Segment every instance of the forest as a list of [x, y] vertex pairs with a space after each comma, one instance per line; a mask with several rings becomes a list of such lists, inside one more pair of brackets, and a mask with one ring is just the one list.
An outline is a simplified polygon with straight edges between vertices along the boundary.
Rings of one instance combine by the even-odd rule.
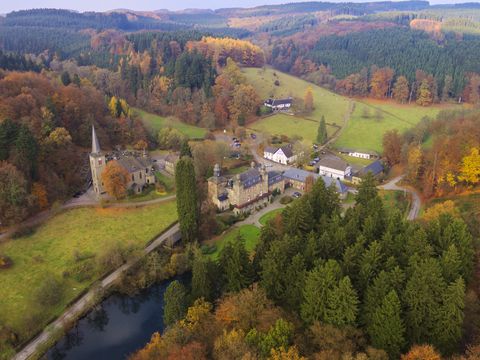
[[[154, 334], [150, 343], [130, 358], [137, 360], [163, 358], [226, 359], [397, 359], [403, 353], [402, 359], [440, 359], [440, 354], [449, 355], [463, 351], [463, 345], [477, 336], [475, 308], [478, 298], [470, 286], [473, 269], [473, 240], [464, 221], [445, 215], [423, 222], [406, 222], [398, 211], [386, 209], [378, 195], [374, 180], [370, 177], [363, 182], [356, 197], [355, 206], [340, 217], [340, 205], [334, 190], [325, 186], [322, 180], [318, 180], [309, 192], [262, 228], [259, 242], [251, 259], [240, 235], [224, 247], [217, 262], [211, 260], [199, 250], [192, 250], [192, 284], [187, 288], [175, 280], [167, 289], [165, 297], [164, 320], [168, 327], [162, 335]], [[463, 359], [473, 360], [480, 354], [478, 347], [469, 349]]]

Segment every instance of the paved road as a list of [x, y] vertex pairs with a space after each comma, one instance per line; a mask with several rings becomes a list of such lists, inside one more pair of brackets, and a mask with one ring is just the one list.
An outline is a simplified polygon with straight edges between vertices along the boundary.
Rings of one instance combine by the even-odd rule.
[[409, 187], [403, 187], [396, 184], [403, 179], [404, 175], [401, 175], [391, 180], [387, 183], [383, 185], [379, 186], [379, 188], [386, 190], [401, 191], [405, 191], [411, 194], [412, 200], [411, 208], [408, 215], [407, 220], [414, 220], [418, 217], [420, 210], [422, 202], [420, 196], [417, 191]]
[[[47, 342], [52, 334], [56, 330], [63, 330], [63, 326], [73, 321], [89, 310], [95, 300], [99, 288], [105, 290], [112, 286], [115, 282], [119, 280], [123, 272], [127, 270], [137, 262], [133, 261], [125, 264], [104, 278], [96, 288], [90, 290], [77, 301], [52, 323], [18, 353], [14, 356], [12, 360], [25, 360], [32, 356], [39, 347]], [[145, 248], [144, 253], [148, 254], [164, 243], [168, 242], [175, 243], [180, 239], [180, 234], [179, 225], [177, 224], [161, 235]]]

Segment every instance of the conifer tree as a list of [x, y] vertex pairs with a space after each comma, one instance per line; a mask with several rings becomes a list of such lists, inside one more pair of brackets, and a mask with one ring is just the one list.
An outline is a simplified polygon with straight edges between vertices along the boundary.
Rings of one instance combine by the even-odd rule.
[[340, 280], [339, 284], [332, 289], [328, 296], [328, 308], [324, 322], [341, 327], [347, 325], [355, 325], [358, 312], [358, 306], [359, 300], [356, 292], [352, 285], [348, 276], [347, 276]]
[[454, 244], [451, 244], [447, 250], [443, 251], [442, 255], [440, 259], [440, 264], [442, 268], [442, 273], [445, 280], [449, 283], [455, 281], [461, 274], [462, 263], [461, 262], [460, 256], [456, 247]]
[[182, 157], [177, 163], [175, 171], [175, 181], [177, 194], [176, 198], [177, 202], [177, 210], [181, 233], [183, 242], [186, 243], [192, 242], [196, 240], [198, 236], [199, 212], [197, 189], [194, 166], [191, 158], [187, 157]]
[[228, 242], [222, 250], [220, 254], [219, 264], [220, 264], [221, 273], [223, 273], [224, 283], [224, 290], [226, 291], [237, 292], [249, 286], [253, 281], [254, 274], [252, 265], [250, 261], [248, 253], [246, 249], [244, 239], [239, 232], [234, 240], [235, 241]]
[[325, 144], [328, 138], [326, 124], [324, 116], [322, 115], [319, 125], [316, 139], [317, 143], [321, 145]]
[[185, 316], [187, 309], [187, 302], [186, 297], [187, 295], [185, 287], [177, 280], [173, 280], [170, 284], [165, 291], [164, 298], [164, 324], [167, 326], [173, 325], [177, 321], [181, 319]]
[[214, 265], [212, 261], [203, 256], [199, 250], [195, 255], [192, 266], [192, 275], [191, 294], [193, 299], [203, 298], [208, 301], [210, 301], [214, 298], [215, 288], [215, 283], [213, 278], [214, 274]]
[[19, 128], [15, 144], [16, 155], [14, 161], [17, 168], [21, 169], [27, 177], [31, 179], [36, 177], [36, 173], [37, 165], [38, 149], [38, 145], [36, 140], [27, 126], [24, 125]]
[[374, 347], [385, 350], [389, 354], [390, 358], [398, 358], [405, 343], [405, 329], [401, 315], [401, 304], [397, 294], [393, 289], [384, 298], [380, 305], [373, 314], [371, 324], [366, 328]]

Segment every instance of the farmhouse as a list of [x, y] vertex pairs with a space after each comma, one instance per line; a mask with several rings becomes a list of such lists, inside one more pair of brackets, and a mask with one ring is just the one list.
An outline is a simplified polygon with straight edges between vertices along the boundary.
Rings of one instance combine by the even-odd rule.
[[141, 193], [146, 186], [156, 183], [155, 176], [153, 171], [153, 163], [146, 153], [140, 154], [128, 151], [119, 152], [115, 152], [111, 154], [107, 154], [101, 150], [94, 126], [92, 128], [92, 150], [90, 154], [90, 164], [92, 177], [93, 189], [97, 198], [106, 193], [102, 177], [104, 171], [108, 162], [115, 160], [128, 172], [128, 179], [127, 188], [135, 193]]
[[367, 159], [378, 158], [379, 154], [373, 151], [365, 151], [355, 150], [347, 148], [339, 148], [338, 150], [340, 154], [344, 154], [353, 157]]
[[290, 164], [296, 161], [297, 156], [293, 153], [291, 145], [285, 146], [279, 148], [275, 147], [266, 147], [264, 151], [264, 158], [275, 162], [280, 163], [285, 165]]
[[275, 99], [269, 98], [264, 102], [264, 106], [270, 108], [274, 111], [278, 111], [287, 110], [291, 107], [293, 102], [292, 98], [279, 99]]
[[168, 154], [165, 158], [165, 171], [172, 176], [175, 175], [175, 169], [176, 165], [180, 158], [178, 154], [170, 153], [172, 154]]
[[305, 190], [305, 185], [307, 177], [311, 176], [315, 181], [322, 178], [327, 188], [328, 187], [334, 184], [334, 185], [340, 197], [341, 198], [345, 198], [348, 190], [346, 186], [339, 180], [335, 178], [330, 177], [322, 176], [318, 174], [299, 169], [292, 168], [283, 172], [283, 176], [285, 180], [285, 186], [300, 190]]
[[243, 213], [253, 210], [258, 206], [262, 206], [268, 203], [271, 194], [275, 192], [283, 193], [285, 186], [283, 177], [280, 173], [273, 171], [267, 173], [266, 167], [256, 168], [253, 162], [251, 168], [243, 173], [233, 176], [221, 176], [220, 166], [217, 163], [214, 168], [214, 176], [208, 179], [208, 194], [212, 201], [221, 212], [231, 208], [237, 213]]
[[371, 173], [374, 177], [378, 177], [382, 175], [384, 171], [384, 167], [381, 161], [377, 160], [366, 166], [357, 172], [352, 176], [352, 183], [356, 184], [360, 184], [363, 178], [364, 177], [369, 173]]
[[345, 180], [346, 177], [350, 177], [352, 169], [345, 161], [337, 157], [331, 156], [326, 156], [320, 160], [318, 164], [319, 166], [319, 175], [340, 179], [338, 180]]

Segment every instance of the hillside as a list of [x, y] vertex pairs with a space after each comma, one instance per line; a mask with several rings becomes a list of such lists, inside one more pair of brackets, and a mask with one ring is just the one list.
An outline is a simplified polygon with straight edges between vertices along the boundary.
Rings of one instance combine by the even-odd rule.
[[[289, 118], [285, 116], [277, 117], [281, 121], [276, 127], [271, 117], [260, 120], [250, 127], [275, 134], [279, 133], [289, 136], [300, 136], [313, 142], [315, 138], [317, 127], [311, 120], [318, 122], [324, 115], [327, 123], [343, 126], [346, 119], [346, 125], [333, 145], [340, 147], [346, 147], [381, 152], [383, 134], [387, 131], [396, 129], [402, 132], [413, 127], [425, 116], [433, 118], [442, 110], [457, 106], [448, 104], [426, 107], [415, 105], [402, 105], [389, 100], [382, 101], [370, 99], [353, 99], [337, 94], [299, 78], [270, 68], [263, 69], [247, 68], [243, 70], [248, 82], [254, 86], [261, 98], [274, 97], [278, 98], [291, 96], [298, 99], [302, 99], [307, 88], [311, 86], [313, 93], [315, 110], [305, 120], [300, 117], [289, 117], [292, 121], [291, 127], [285, 125]], [[279, 87], [274, 84], [277, 79], [279, 83]], [[352, 107], [354, 112], [349, 114]], [[333, 133], [330, 128], [329, 134]]]

